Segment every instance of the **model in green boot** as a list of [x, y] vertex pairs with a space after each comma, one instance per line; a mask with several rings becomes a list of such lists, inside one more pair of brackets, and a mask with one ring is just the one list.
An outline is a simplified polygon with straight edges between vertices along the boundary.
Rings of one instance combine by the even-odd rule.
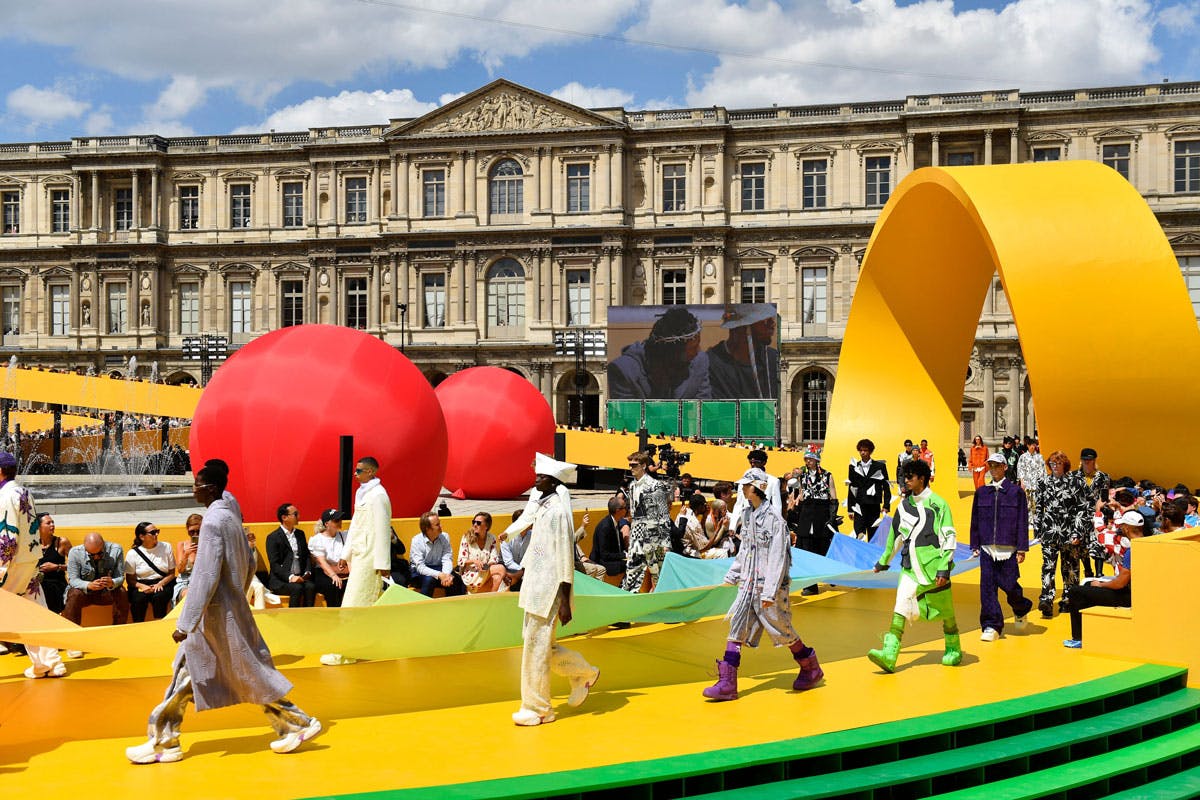
[[883, 649], [868, 652], [868, 659], [889, 673], [894, 671], [904, 627], [910, 619], [942, 620], [946, 642], [946, 652], [942, 662], [950, 667], [959, 664], [962, 658], [950, 582], [956, 539], [950, 509], [944, 500], [930, 490], [931, 469], [925, 461], [915, 459], [903, 465], [902, 479], [905, 487], [905, 495], [897, 507], [884, 552], [874, 568], [876, 572], [887, 570], [894, 553], [899, 550], [901, 554], [901, 571], [891, 629], [885, 634]]

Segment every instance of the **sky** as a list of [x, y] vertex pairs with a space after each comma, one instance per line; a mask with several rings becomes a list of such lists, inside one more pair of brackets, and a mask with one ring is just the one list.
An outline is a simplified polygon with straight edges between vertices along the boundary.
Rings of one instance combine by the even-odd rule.
[[501, 77], [587, 108], [622, 106], [629, 110], [721, 106], [733, 108], [894, 99], [913, 94], [1001, 89], [1041, 90], [1200, 80], [1200, 0], [587, 0], [37, 0], [0, 0], [0, 46], [6, 68], [0, 81], [0, 142], [52, 141], [81, 136], [148, 134], [175, 136], [304, 130], [310, 127], [377, 124], [421, 115]]

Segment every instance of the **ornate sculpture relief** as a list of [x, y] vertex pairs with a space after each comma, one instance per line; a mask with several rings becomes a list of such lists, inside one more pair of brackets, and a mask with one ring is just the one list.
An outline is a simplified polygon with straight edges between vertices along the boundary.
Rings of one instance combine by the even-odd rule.
[[429, 133], [466, 131], [475, 132], [495, 130], [525, 130], [572, 127], [580, 127], [585, 124], [544, 104], [536, 104], [528, 98], [505, 92], [501, 92], [483, 99], [476, 105], [451, 116], [425, 129]]

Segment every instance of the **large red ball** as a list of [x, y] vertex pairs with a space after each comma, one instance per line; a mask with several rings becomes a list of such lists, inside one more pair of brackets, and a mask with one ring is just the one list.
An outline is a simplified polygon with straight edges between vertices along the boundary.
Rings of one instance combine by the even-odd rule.
[[425, 377], [403, 354], [376, 338], [355, 329], [329, 325], [304, 325], [276, 330], [245, 345], [219, 367], [200, 398], [192, 424], [190, 446], [194, 471], [208, 459], [221, 458], [230, 465], [230, 489], [238, 498], [246, 521], [272, 521], [280, 503], [295, 503], [304, 518], [315, 520], [324, 509], [338, 507], [339, 445], [341, 435], [354, 436], [354, 459], [372, 455], [380, 462], [380, 477], [389, 493], [394, 517], [415, 517], [431, 508], [441, 490], [447, 451], [446, 426], [438, 400]]
[[534, 482], [533, 460], [535, 451], [553, 455], [555, 423], [551, 408], [541, 393], [526, 379], [510, 371], [495, 367], [474, 367], [456, 373], [438, 385], [436, 393], [446, 420], [449, 444], [444, 483], [445, 487], [473, 499], [507, 499], [516, 497], [530, 488]]

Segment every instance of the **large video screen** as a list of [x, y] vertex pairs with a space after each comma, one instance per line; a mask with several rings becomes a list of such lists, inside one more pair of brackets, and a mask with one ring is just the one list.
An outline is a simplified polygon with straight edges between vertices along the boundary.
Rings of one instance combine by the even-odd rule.
[[780, 392], [778, 321], [776, 304], [751, 304], [640, 306], [611, 307], [608, 312], [608, 400], [723, 400], [778, 399]]

